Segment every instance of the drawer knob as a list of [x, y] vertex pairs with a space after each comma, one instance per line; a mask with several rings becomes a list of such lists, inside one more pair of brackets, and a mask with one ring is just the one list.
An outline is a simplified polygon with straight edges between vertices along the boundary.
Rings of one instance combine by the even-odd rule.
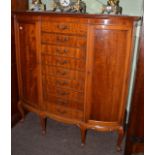
[[65, 86], [63, 85], [68, 85], [68, 82], [66, 81], [56, 81], [56, 84], [58, 85]]
[[19, 30], [23, 30], [23, 27], [21, 26], [20, 25]]
[[68, 61], [67, 60], [61, 61], [57, 60], [56, 63], [56, 64], [60, 65], [64, 65], [68, 63]]
[[67, 71], [57, 71], [57, 74], [60, 75], [66, 75], [67, 73]]
[[64, 105], [68, 103], [66, 100], [57, 99], [56, 102], [58, 104]]
[[67, 54], [69, 51], [66, 49], [62, 50], [58, 49], [56, 49], [56, 53], [59, 54]]
[[64, 92], [58, 91], [58, 95], [63, 95], [61, 96], [69, 95], [69, 92]]
[[57, 111], [58, 112], [62, 114], [64, 114], [68, 113], [64, 110], [58, 108], [56, 109]]
[[57, 28], [63, 30], [65, 30], [69, 28], [67, 25], [58, 25]]
[[69, 37], [61, 37], [57, 36], [56, 40], [59, 42], [65, 42], [69, 40]]

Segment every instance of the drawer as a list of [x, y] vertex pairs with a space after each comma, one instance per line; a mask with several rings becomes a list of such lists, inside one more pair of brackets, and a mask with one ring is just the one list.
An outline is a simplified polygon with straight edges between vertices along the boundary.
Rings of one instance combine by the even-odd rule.
[[44, 96], [44, 101], [45, 101], [52, 104], [59, 105], [65, 107], [71, 108], [72, 109], [81, 110], [81, 112], [84, 108], [84, 102], [80, 102], [78, 101], [65, 99], [60, 97], [54, 96], [49, 93], [45, 93], [47, 94]]
[[47, 93], [52, 94], [55, 96], [57, 96], [64, 99], [69, 100], [77, 101], [82, 102], [84, 101], [84, 94], [80, 92], [73, 91], [68, 89], [60, 88], [54, 88], [56, 89], [51, 89], [48, 91], [47, 89]]
[[58, 77], [66, 79], [75, 80], [80, 80], [84, 81], [85, 79], [85, 72], [81, 72], [77, 71], [64, 68], [59, 67], [55, 67], [46, 65], [42, 65], [42, 74], [45, 75], [49, 75], [54, 77]]
[[54, 56], [50, 55], [42, 54], [42, 64], [45, 65], [50, 65], [60, 67], [71, 69], [82, 71], [85, 71], [85, 61], [83, 60], [70, 58], [66, 57], [62, 57]]
[[71, 47], [86, 47], [86, 37], [73, 36], [65, 35], [61, 35], [49, 33], [42, 33], [42, 44], [54, 44], [63, 45]]
[[79, 120], [83, 120], [84, 112], [80, 110], [76, 110], [71, 108], [65, 107], [60, 105], [56, 105], [51, 103], [46, 103], [46, 111], [53, 114], [57, 115], [61, 117], [62, 116], [64, 118], [74, 119]]
[[50, 45], [46, 44], [42, 44], [42, 53], [60, 56], [64, 56], [74, 58], [81, 59], [85, 59], [86, 57], [86, 48], [74, 48], [62, 46]]
[[84, 81], [80, 80], [73, 80], [58, 78], [54, 77], [56, 78], [49, 76], [43, 76], [43, 80], [44, 80], [47, 86], [47, 88], [51, 89], [53, 87], [58, 87], [70, 89], [77, 91], [83, 92], [84, 90]]
[[87, 33], [87, 25], [83, 24], [75, 23], [71, 23], [55, 22], [42, 22], [41, 28], [43, 32], [48, 32], [63, 33], [73, 34], [86, 35]]

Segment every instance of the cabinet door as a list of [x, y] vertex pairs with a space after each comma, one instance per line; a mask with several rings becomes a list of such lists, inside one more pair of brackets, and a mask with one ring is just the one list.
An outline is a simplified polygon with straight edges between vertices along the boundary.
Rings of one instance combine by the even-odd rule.
[[38, 27], [38, 26], [37, 22], [34, 21], [32, 22], [28, 20], [24, 21], [18, 21], [16, 24], [16, 34], [17, 50], [16, 55], [17, 53], [18, 73], [19, 78], [20, 98], [25, 101], [27, 101], [24, 103], [26, 103], [33, 107], [37, 107], [39, 103], [39, 63], [38, 58], [37, 43], [38, 43], [37, 38], [37, 34], [39, 34], [39, 30], [37, 33]]
[[129, 73], [131, 54], [131, 39], [132, 35], [131, 30], [125, 27], [118, 26], [91, 26], [89, 36], [88, 62], [88, 70], [91, 79], [89, 84], [89, 78], [88, 83], [90, 90], [87, 91], [90, 93], [89, 99], [87, 101], [89, 108], [89, 114], [88, 119], [91, 120], [105, 122], [122, 123], [124, 114], [126, 101], [127, 99], [128, 85]]

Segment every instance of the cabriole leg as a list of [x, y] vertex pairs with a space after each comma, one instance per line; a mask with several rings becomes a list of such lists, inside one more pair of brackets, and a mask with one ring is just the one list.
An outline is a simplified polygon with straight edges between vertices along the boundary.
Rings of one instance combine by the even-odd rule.
[[25, 116], [24, 108], [23, 107], [21, 101], [19, 101], [18, 104], [18, 109], [20, 113], [22, 118], [21, 118], [20, 122], [24, 122]]
[[41, 125], [42, 135], [45, 135], [46, 133], [46, 118], [44, 116], [40, 116], [40, 121]]
[[86, 135], [87, 130], [85, 126], [84, 125], [80, 125], [81, 135], [81, 139], [82, 143], [81, 146], [84, 146], [85, 145]]
[[121, 146], [124, 135], [124, 131], [123, 127], [120, 127], [118, 131], [118, 135], [117, 146], [117, 151], [121, 151]]

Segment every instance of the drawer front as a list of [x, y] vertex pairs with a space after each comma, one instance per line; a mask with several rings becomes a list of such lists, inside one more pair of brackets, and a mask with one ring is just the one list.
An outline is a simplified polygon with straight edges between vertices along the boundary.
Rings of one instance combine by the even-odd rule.
[[66, 107], [74, 109], [83, 111], [84, 106], [83, 102], [72, 100], [65, 99], [60, 97], [54, 96], [48, 93], [47, 92], [46, 96], [43, 97], [45, 98], [44, 101], [45, 101], [52, 104], [58, 105], [64, 107]]
[[53, 88], [54, 87], [58, 87], [65, 88], [77, 91], [83, 92], [84, 90], [84, 81], [78, 80], [71, 80], [59, 78], [54, 77], [56, 78], [50, 76], [46, 76], [42, 79], [47, 82], [46, 83], [46, 84], [49, 89]]
[[87, 31], [87, 25], [83, 24], [74, 23], [70, 23], [54, 22], [42, 22], [42, 26], [41, 27], [43, 32], [50, 32], [61, 33], [76, 34], [82, 35], [86, 35]]
[[47, 75], [51, 76], [58, 77], [66, 79], [75, 80], [80, 80], [84, 81], [85, 79], [85, 73], [83, 72], [76, 71], [64, 68], [59, 67], [55, 67], [46, 65], [42, 65], [42, 73], [43, 75]]
[[62, 99], [75, 101], [82, 102], [84, 101], [84, 95], [83, 93], [70, 90], [62, 88], [58, 88], [54, 86], [52, 87], [54, 88], [50, 87], [49, 87], [45, 84], [44, 86], [43, 84], [44, 94], [45, 99], [47, 95], [45, 94], [48, 94], [52, 96], [52, 95], [62, 98]]
[[67, 46], [66, 45], [70, 47], [86, 47], [86, 37], [71, 36], [67, 35], [60, 35], [49, 33], [42, 33], [42, 44], [54, 44], [63, 45]]
[[81, 71], [85, 71], [85, 61], [83, 60], [79, 60], [66, 57], [51, 56], [51, 55], [42, 54], [42, 64], [45, 65], [49, 65], [61, 67], [65, 68], [78, 70]]
[[74, 58], [81, 59], [85, 59], [86, 55], [86, 48], [75, 48], [60, 46], [52, 45], [42, 44], [42, 53], [60, 56], [64, 56]]
[[64, 107], [61, 105], [56, 105], [51, 103], [47, 103], [46, 106], [46, 111], [53, 114], [64, 117], [64, 118], [75, 119], [79, 120], [83, 120], [83, 111], [79, 110], [77, 110], [70, 108]]

